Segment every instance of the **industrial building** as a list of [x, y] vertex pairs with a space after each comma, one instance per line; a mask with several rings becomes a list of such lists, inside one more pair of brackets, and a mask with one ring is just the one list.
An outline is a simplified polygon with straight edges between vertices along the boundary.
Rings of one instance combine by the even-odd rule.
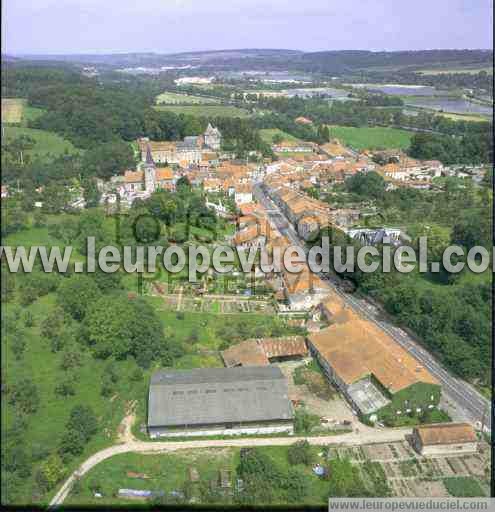
[[279, 368], [275, 366], [254, 366], [250, 367], [220, 368], [205, 368], [182, 371], [168, 369], [155, 372], [151, 378], [148, 409], [148, 432], [151, 438], [165, 437], [250, 434], [293, 433], [293, 424], [294, 412], [288, 396], [288, 387], [286, 379]]

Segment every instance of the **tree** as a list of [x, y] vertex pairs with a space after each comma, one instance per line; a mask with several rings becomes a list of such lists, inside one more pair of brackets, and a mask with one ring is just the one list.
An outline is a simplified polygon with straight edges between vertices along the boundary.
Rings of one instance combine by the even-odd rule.
[[132, 147], [127, 143], [121, 140], [117, 140], [100, 144], [94, 145], [85, 152], [83, 159], [83, 165], [86, 175], [100, 177], [98, 178], [107, 179], [115, 175], [121, 174], [127, 169], [133, 169], [136, 164]]
[[72, 381], [68, 380], [63, 381], [57, 384], [54, 390], [55, 394], [61, 397], [74, 396], [75, 394], [75, 390]]
[[160, 320], [151, 306], [140, 298], [131, 300], [124, 295], [114, 295], [110, 296], [103, 296], [91, 305], [84, 320], [87, 340], [96, 356], [102, 358], [112, 356], [118, 359], [125, 359], [129, 354], [138, 358], [141, 354], [150, 353], [152, 358], [159, 358], [167, 350], [163, 332], [163, 327]]
[[14, 472], [23, 478], [27, 478], [31, 473], [31, 462], [28, 455], [25, 450], [24, 446], [20, 445], [12, 445], [6, 447], [5, 451], [2, 452], [2, 464], [3, 468], [10, 472]]
[[372, 171], [367, 173], [359, 172], [346, 180], [345, 185], [348, 191], [364, 197], [367, 197], [375, 199], [379, 199], [384, 196], [386, 185], [382, 176], [376, 172]]
[[12, 352], [14, 356], [18, 361], [22, 359], [24, 353], [27, 345], [27, 339], [25, 331], [20, 329], [16, 331], [16, 332], [9, 336], [9, 342]]
[[62, 308], [76, 320], [82, 320], [91, 304], [97, 300], [100, 296], [100, 291], [95, 281], [86, 275], [81, 274], [79, 275], [74, 275], [68, 279], [64, 279], [57, 291], [57, 301]]
[[27, 414], [31, 414], [37, 411], [40, 401], [37, 387], [30, 378], [24, 378], [11, 386], [9, 394], [9, 403], [21, 412]]
[[74, 369], [82, 365], [82, 355], [78, 349], [78, 347], [69, 348], [71, 347], [67, 348], [62, 355], [60, 365], [61, 369], [65, 371]]
[[68, 429], [75, 429], [80, 431], [83, 435], [86, 442], [97, 432], [98, 424], [96, 416], [91, 406], [75, 405], [71, 411], [67, 426]]
[[58, 455], [54, 453], [43, 462], [36, 476], [36, 481], [40, 488], [45, 492], [51, 490], [64, 476], [66, 472], [66, 469], [62, 461]]
[[71, 429], [66, 431], [62, 437], [60, 442], [59, 453], [64, 461], [68, 461], [71, 457], [79, 455], [83, 452], [85, 445], [85, 441], [84, 436], [82, 432], [74, 429]]
[[299, 464], [310, 465], [313, 460], [313, 456], [311, 451], [311, 447], [307, 441], [303, 440], [295, 443], [288, 448], [288, 459], [290, 464], [293, 465]]

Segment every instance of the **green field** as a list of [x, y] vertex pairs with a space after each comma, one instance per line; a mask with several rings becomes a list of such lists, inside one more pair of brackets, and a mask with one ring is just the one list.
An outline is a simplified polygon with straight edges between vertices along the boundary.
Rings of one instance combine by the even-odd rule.
[[1, 102], [2, 118], [2, 122], [8, 124], [17, 124], [21, 122], [23, 117], [23, 112], [25, 105], [25, 100], [17, 98], [2, 98]]
[[165, 92], [157, 96], [156, 101], [157, 105], [165, 104], [172, 105], [177, 105], [181, 104], [185, 105], [198, 104], [215, 104], [219, 103], [219, 100], [215, 98], [206, 98], [201, 96], [197, 96], [181, 93]]
[[273, 144], [273, 138], [278, 135], [282, 137], [284, 141], [289, 141], [298, 142], [301, 140], [288, 133], [276, 128], [277, 129], [259, 129], [259, 133], [263, 141], [269, 144]]
[[407, 131], [394, 128], [382, 127], [362, 127], [360, 128], [329, 125], [330, 133], [330, 137], [339, 139], [344, 145], [349, 146], [357, 150], [372, 149], [404, 149], [409, 146], [413, 133]]
[[170, 111], [179, 114], [185, 114], [200, 117], [245, 117], [249, 116], [249, 112], [247, 110], [227, 105], [193, 105], [189, 106], [171, 105], [160, 105], [155, 107], [156, 110], [161, 111]]
[[[3, 142], [9, 143], [8, 141], [23, 135], [28, 136], [35, 140], [36, 142], [33, 148], [26, 152], [33, 157], [36, 155], [43, 157], [50, 155], [60, 155], [66, 152], [73, 153], [78, 152], [71, 142], [54, 133], [43, 130], [21, 127], [6, 126], [4, 129], [4, 137]], [[31, 110], [30, 115], [36, 115]]]

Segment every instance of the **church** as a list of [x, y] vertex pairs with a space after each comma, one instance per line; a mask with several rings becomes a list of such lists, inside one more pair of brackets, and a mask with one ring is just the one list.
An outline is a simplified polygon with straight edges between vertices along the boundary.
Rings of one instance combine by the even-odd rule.
[[175, 164], [180, 166], [197, 165], [201, 162], [203, 151], [216, 151], [220, 150], [222, 138], [220, 131], [215, 127], [209, 124], [206, 130], [202, 135], [196, 136], [187, 136], [181, 141], [151, 141], [146, 136], [137, 140], [141, 154], [141, 161], [146, 162], [148, 149], [150, 150], [154, 162], [159, 163]]

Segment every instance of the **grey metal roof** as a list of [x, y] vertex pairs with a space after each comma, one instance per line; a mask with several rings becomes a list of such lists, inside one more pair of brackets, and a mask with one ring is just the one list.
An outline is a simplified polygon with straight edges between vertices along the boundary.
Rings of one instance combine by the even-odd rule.
[[288, 420], [293, 419], [293, 410], [288, 395], [287, 381], [279, 368], [274, 366], [197, 369], [187, 371], [161, 370], [154, 373], [151, 378], [149, 397], [148, 427], [232, 423], [255, 421]]

